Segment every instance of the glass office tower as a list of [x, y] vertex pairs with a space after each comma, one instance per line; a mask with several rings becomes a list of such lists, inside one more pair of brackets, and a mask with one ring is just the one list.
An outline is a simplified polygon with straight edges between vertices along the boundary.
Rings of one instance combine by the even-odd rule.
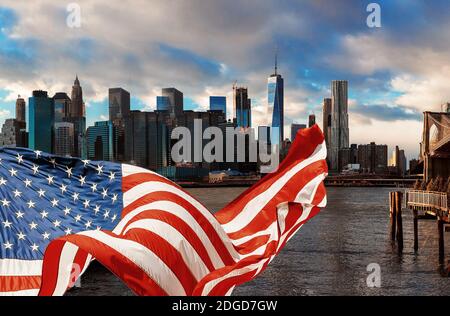
[[272, 113], [272, 122], [271, 126], [272, 138], [272, 144], [276, 144], [281, 145], [284, 139], [284, 81], [281, 75], [276, 73], [272, 75], [268, 78], [268, 102], [269, 114]]
[[224, 96], [210, 96], [210, 110], [213, 111], [222, 111], [226, 118], [226, 97]]
[[29, 99], [29, 148], [35, 150], [39, 150], [44, 152], [51, 153], [53, 148], [53, 138], [54, 114], [54, 102], [52, 98], [49, 98], [46, 91], [36, 90]]

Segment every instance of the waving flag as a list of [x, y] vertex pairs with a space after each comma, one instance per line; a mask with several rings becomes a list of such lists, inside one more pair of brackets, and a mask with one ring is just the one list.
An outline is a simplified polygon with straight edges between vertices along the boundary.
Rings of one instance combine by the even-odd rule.
[[327, 172], [324, 138], [319, 128], [315, 127], [300, 131], [287, 156], [276, 172], [268, 175], [214, 215], [198, 201], [173, 182], [153, 172], [134, 166], [57, 157], [23, 149], [0, 149], [0, 218], [2, 222], [0, 240], [0, 293], [9, 295], [18, 294], [62, 295], [87, 268], [91, 260], [97, 260], [122, 280], [131, 290], [140, 295], [229, 295], [236, 286], [259, 275], [300, 227], [326, 205], [326, 194], [323, 182]]

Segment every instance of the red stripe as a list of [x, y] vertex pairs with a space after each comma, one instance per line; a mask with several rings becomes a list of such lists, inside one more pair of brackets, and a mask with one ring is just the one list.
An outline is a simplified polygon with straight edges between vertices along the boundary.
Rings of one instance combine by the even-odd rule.
[[125, 193], [129, 190], [138, 185], [147, 182], [152, 181], [165, 183], [182, 190], [182, 188], [175, 183], [166, 178], [163, 177], [157, 174], [138, 172], [140, 173], [136, 173], [128, 175], [122, 178], [122, 192]]
[[157, 201], [171, 201], [181, 206], [188, 211], [203, 229], [218, 253], [222, 260], [226, 265], [235, 263], [233, 258], [224, 244], [224, 242], [218, 234], [211, 222], [194, 206], [186, 200], [175, 194], [169, 192], [159, 191], [157, 192], [153, 192], [143, 196], [126, 207], [123, 212], [128, 213], [141, 206]]
[[236, 246], [236, 250], [241, 254], [243, 255], [248, 254], [254, 251], [268, 242], [270, 238], [270, 235], [261, 235], [263, 236], [258, 236], [253, 238], [246, 242], [241, 244], [238, 246]]
[[164, 222], [168, 224], [180, 232], [183, 236], [192, 246], [196, 251], [207, 267], [211, 271], [215, 269], [206, 249], [201, 240], [192, 228], [185, 222], [181, 219], [175, 215], [166, 211], [156, 210], [147, 210], [134, 217], [131, 221], [128, 222], [122, 231], [126, 231], [127, 227], [132, 223], [139, 220], [144, 219], [156, 219]]
[[59, 268], [60, 256], [65, 243], [65, 241], [60, 239], [55, 239], [48, 245], [45, 251], [43, 260], [42, 281], [41, 287], [38, 296], [48, 296], [52, 295], [55, 289], [57, 284]]
[[191, 294], [197, 282], [189, 267], [188, 263], [185, 262], [179, 251], [163, 238], [157, 234], [141, 228], [132, 228], [124, 237], [124, 239], [135, 241], [142, 245], [154, 253], [165, 263], [178, 279], [182, 285], [187, 295]]
[[0, 292], [10, 292], [26, 290], [35, 289], [39, 289], [41, 282], [41, 276], [0, 276]]

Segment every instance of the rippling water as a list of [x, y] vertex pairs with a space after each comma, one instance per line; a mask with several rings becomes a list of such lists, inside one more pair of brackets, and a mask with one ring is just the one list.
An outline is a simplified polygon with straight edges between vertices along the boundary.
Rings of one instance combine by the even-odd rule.
[[[438, 272], [437, 227], [436, 221], [419, 221], [419, 251], [415, 255], [413, 248], [412, 214], [407, 210], [403, 210], [404, 242], [404, 251], [402, 255], [397, 254], [396, 247], [392, 247], [389, 234], [388, 188], [328, 188], [328, 206], [302, 228], [289, 242], [279, 255], [274, 259], [265, 272], [254, 280], [236, 288], [233, 295], [446, 295], [450, 294], [450, 279], [442, 277]], [[70, 291], [67, 295], [133, 295], [114, 275], [98, 264], [94, 264], [88, 270], [81, 280], [82, 287]], [[210, 188], [206, 189], [188, 189], [191, 193], [204, 203], [211, 211], [219, 209], [244, 190], [243, 188]], [[378, 263], [381, 268], [381, 288], [369, 288], [366, 284], [366, 279], [369, 273], [366, 269], [369, 263]], [[450, 241], [446, 235], [446, 245]]]

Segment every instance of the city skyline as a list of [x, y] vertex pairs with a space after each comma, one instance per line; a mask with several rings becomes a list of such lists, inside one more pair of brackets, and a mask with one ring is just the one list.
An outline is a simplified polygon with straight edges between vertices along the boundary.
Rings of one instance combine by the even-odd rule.
[[[39, 4], [5, 0], [0, 8], [0, 64], [3, 71], [0, 81], [0, 123], [13, 116], [15, 100], [18, 94], [27, 99], [36, 88], [52, 92], [69, 91], [75, 73], [81, 78], [89, 127], [108, 116], [108, 87], [122, 86], [132, 93], [132, 110], [154, 110], [161, 88], [175, 86], [185, 93], [185, 105], [187, 109], [206, 110], [209, 105], [209, 95], [227, 96], [227, 113], [232, 113], [232, 84], [235, 80], [248, 87], [252, 102], [252, 125], [270, 125], [265, 116], [267, 103], [267, 76], [273, 71], [273, 58], [276, 46], [279, 53], [279, 71], [285, 80], [285, 132], [288, 137], [291, 123], [307, 123], [308, 115], [313, 111], [320, 123], [322, 99], [330, 94], [329, 81], [342, 79], [349, 81], [350, 143], [366, 143], [370, 141], [405, 148], [409, 159], [418, 156], [423, 110], [435, 110], [450, 99], [450, 91], [445, 83], [450, 68], [444, 32], [437, 34], [432, 29], [446, 30], [448, 23], [443, 13], [448, 4], [442, 1], [397, 3], [380, 1], [383, 16], [381, 29], [369, 29], [366, 24], [366, 1], [356, 4], [348, 0], [337, 4], [318, 1], [290, 2], [286, 4], [270, 3], [243, 3], [236, 7], [223, 0], [205, 4], [194, 1], [189, 4], [179, 4], [175, 11], [171, 2], [153, 1], [150, 8], [144, 3], [134, 6], [106, 5], [100, 1], [80, 1], [83, 21], [80, 29], [65, 26], [65, 6], [42, 0]], [[171, 28], [160, 29], [166, 18], [165, 12], [172, 12]], [[153, 12], [151, 18], [140, 19], [140, 12]], [[405, 29], [415, 34], [414, 38], [405, 39]], [[406, 16], [400, 19], [392, 13], [400, 11]], [[188, 9], [196, 18], [186, 16]]]

